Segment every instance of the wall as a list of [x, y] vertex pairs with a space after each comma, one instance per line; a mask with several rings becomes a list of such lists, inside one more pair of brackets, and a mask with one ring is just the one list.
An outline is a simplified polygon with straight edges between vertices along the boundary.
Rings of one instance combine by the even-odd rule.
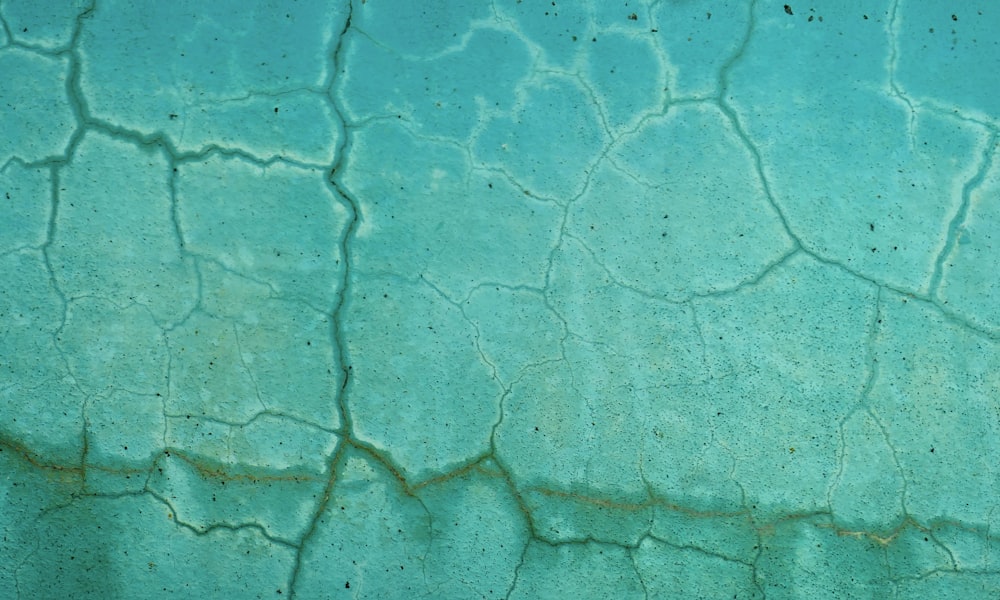
[[895, 0], [832, 8], [770, 2], [313, 1], [115, 2], [2, 0], [0, 62], [0, 587], [10, 598], [985, 598], [999, 595], [997, 439], [1000, 434], [1000, 317], [999, 11], [990, 3]]

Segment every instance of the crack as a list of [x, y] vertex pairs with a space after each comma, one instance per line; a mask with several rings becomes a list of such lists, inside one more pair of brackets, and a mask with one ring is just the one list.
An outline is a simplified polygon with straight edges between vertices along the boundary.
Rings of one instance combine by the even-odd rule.
[[982, 184], [993, 164], [995, 154], [1000, 136], [996, 130], [991, 130], [990, 136], [982, 151], [981, 158], [978, 169], [962, 186], [961, 197], [961, 203], [949, 223], [947, 237], [935, 261], [933, 273], [928, 288], [928, 297], [936, 304], [948, 304], [940, 300], [940, 288], [945, 268], [945, 262], [947, 258], [961, 241], [971, 204], [971, 193]]
[[[527, 89], [548, 79], [565, 79], [594, 107], [602, 149], [594, 153], [568, 198], [550, 192], [545, 198], [518, 182], [513, 170], [501, 159], [495, 165], [471, 167], [466, 176], [467, 184], [477, 172], [505, 177], [516, 188], [537, 200], [562, 208], [558, 237], [548, 250], [548, 262], [542, 286], [479, 280], [471, 289], [448, 293], [433, 273], [409, 277], [385, 272], [385, 277], [429, 287], [458, 310], [473, 330], [475, 353], [491, 373], [501, 392], [496, 397], [497, 414], [489, 433], [489, 449], [426, 479], [409, 481], [391, 454], [356, 438], [349, 400], [356, 391], [344, 327], [349, 317], [353, 277], [357, 277], [354, 242], [364, 222], [363, 203], [345, 183], [356, 128], [385, 119], [397, 122], [393, 115], [369, 116], [352, 123], [343, 102], [337, 102], [346, 75], [351, 36], [364, 36], [378, 42], [351, 24], [362, 3], [346, 2], [343, 29], [325, 50], [330, 66], [325, 89], [302, 88], [271, 93], [249, 90], [245, 95], [193, 106], [252, 100], [304, 91], [323, 95], [336, 117], [337, 139], [331, 165], [278, 156], [257, 156], [252, 150], [211, 143], [192, 151], [178, 151], [182, 143], [163, 130], [145, 134], [92, 116], [81, 87], [81, 51], [78, 44], [84, 20], [95, 11], [93, 3], [77, 19], [71, 42], [64, 48], [53, 50], [17, 42], [5, 20], [0, 22], [9, 39], [8, 47], [22, 47], [43, 56], [68, 60], [66, 92], [76, 123], [62, 154], [31, 163], [15, 158], [23, 167], [47, 169], [51, 178], [45, 241], [37, 247], [62, 314], [50, 336], [66, 376], [83, 399], [79, 465], [48, 460], [16, 439], [0, 438], [0, 450], [12, 451], [32, 469], [79, 479], [79, 489], [67, 503], [47, 508], [46, 515], [82, 498], [152, 497], [168, 508], [176, 526], [202, 536], [217, 530], [230, 532], [249, 530], [270, 542], [294, 551], [288, 593], [294, 597], [304, 575], [306, 556], [332, 512], [339, 481], [353, 452], [385, 471], [384, 479], [399, 489], [398, 496], [422, 506], [424, 515], [417, 523], [433, 542], [436, 514], [425, 501], [435, 486], [472, 473], [499, 480], [518, 508], [516, 517], [524, 521], [525, 540], [519, 560], [510, 572], [509, 598], [523, 581], [531, 548], [600, 544], [623, 549], [647, 598], [655, 592], [644, 578], [638, 557], [639, 546], [647, 540], [750, 567], [755, 592], [764, 597], [767, 583], [760, 569], [765, 537], [774, 535], [775, 527], [793, 520], [872, 542], [887, 552], [887, 547], [905, 531], [924, 531], [949, 558], [950, 567], [938, 567], [913, 579], [922, 579], [938, 573], [992, 573], [989, 562], [984, 569], [963, 567], [959, 552], [934, 533], [951, 526], [984, 538], [988, 550], [991, 546], [992, 509], [984, 530], [975, 524], [944, 520], [922, 524], [907, 513], [907, 482], [898, 450], [890, 440], [890, 424], [872, 406], [871, 396], [881, 374], [876, 352], [886, 302], [882, 291], [913, 299], [936, 310], [944, 321], [994, 341], [999, 334], [962, 316], [941, 297], [950, 257], [959, 242], [972, 210], [972, 196], [986, 181], [1000, 133], [994, 124], [976, 121], [991, 133], [974, 174], [963, 183], [961, 204], [951, 217], [944, 246], [936, 257], [928, 293], [921, 296], [864, 276], [848, 266], [820, 256], [802, 243], [772, 190], [762, 145], [751, 138], [753, 120], [741, 115], [729, 94], [732, 72], [744, 58], [756, 33], [759, 2], [749, 4], [749, 21], [742, 41], [719, 69], [719, 89], [715, 97], [674, 99], [667, 93], [660, 110], [647, 110], [628, 127], [611, 128], [608, 115], [611, 109], [602, 104], [597, 86], [578, 68], [557, 68], [546, 63], [545, 50], [522, 32], [515, 16], [505, 15], [495, 4], [491, 8], [497, 21], [526, 45], [534, 68], [522, 81], [514, 108], [507, 113], [478, 106], [483, 117], [466, 142], [413, 133], [417, 128], [403, 123], [415, 138], [449, 144], [462, 151], [469, 165], [475, 164], [472, 143], [484, 135], [488, 121], [514, 117], [524, 108]], [[735, 478], [741, 460], [709, 421], [703, 426], [711, 430], [711, 441], [692, 461], [703, 467], [715, 445], [728, 456], [728, 477], [740, 489], [740, 511], [700, 511], [694, 502], [656, 494], [643, 471], [645, 447], [640, 448], [637, 468], [646, 492], [646, 498], [630, 503], [601, 488], [600, 482], [587, 482], [570, 491], [544, 483], [527, 486], [497, 450], [497, 436], [511, 407], [505, 405], [533, 370], [564, 367], [569, 375], [569, 392], [583, 399], [584, 412], [597, 410], [597, 401], [580, 393], [587, 368], [567, 358], [568, 343], [583, 342], [618, 358], [615, 345], [571, 331], [568, 308], [558, 308], [555, 275], [560, 252], [577, 243], [605, 285], [659, 303], [685, 307], [700, 346], [700, 365], [706, 375], [689, 383], [696, 385], [737, 374], [710, 374], [712, 357], [705, 339], [699, 299], [730, 296], [763, 285], [772, 273], [802, 252], [827, 268], [843, 271], [876, 287], [875, 308], [867, 332], [863, 388], [852, 411], [840, 419], [836, 474], [828, 479], [825, 510], [798, 513], [778, 509], [774, 517], [758, 520], [743, 483]], [[95, 453], [90, 411], [99, 395], [84, 393], [61, 339], [75, 301], [100, 297], [94, 293], [70, 296], [62, 288], [51, 258], [62, 206], [65, 169], [77, 154], [84, 136], [95, 133], [130, 143], [136, 149], [153, 149], [165, 156], [169, 171], [170, 227], [182, 261], [195, 272], [196, 297], [190, 310], [170, 323], [156, 323], [167, 339], [166, 385], [177, 375], [168, 335], [198, 313], [219, 319], [234, 333], [238, 363], [250, 378], [260, 410], [242, 420], [199, 416], [197, 420], [227, 428], [228, 462], [239, 463], [232, 448], [235, 431], [268, 417], [286, 419], [307, 429], [336, 437], [333, 450], [325, 449], [321, 458], [324, 469], [314, 480], [323, 486], [298, 539], [271, 534], [267, 524], [248, 518], [246, 522], [198, 524], [189, 514], [186, 521], [176, 516], [181, 502], [153, 489], [152, 474], [167, 459], [156, 457], [147, 466], [112, 468], [90, 463]], [[650, 184], [615, 161], [610, 152], [622, 137], [639, 131], [657, 116], [665, 116], [678, 105], [710, 105], [719, 109], [740, 146], [750, 154], [754, 175], [793, 246], [740, 283], [705, 293], [669, 298], [643, 289], [614, 275], [584, 239], [570, 230], [570, 208], [593, 188], [596, 170], [604, 163], [638, 185]], [[343, 262], [330, 305], [282, 294], [275, 284], [227, 266], [224, 260], [188, 249], [190, 236], [183, 229], [178, 198], [178, 168], [219, 156], [245, 161], [261, 170], [279, 164], [311, 171], [323, 170], [332, 201], [347, 211], [346, 223], [336, 232], [339, 260]], [[289, 300], [330, 317], [329, 338], [338, 372], [330, 389], [329, 411], [337, 413], [339, 428], [326, 427], [269, 407], [261, 392], [262, 379], [251, 369], [235, 319], [214, 315], [204, 307], [205, 274], [213, 268], [265, 288], [267, 298]], [[903, 519], [889, 533], [846, 530], [833, 525], [832, 493], [843, 481], [847, 454], [845, 424], [851, 416], [864, 412], [880, 430], [901, 479]], [[559, 321], [559, 357], [527, 362], [511, 376], [501, 375], [502, 359], [491, 355], [482, 329], [465, 306], [478, 291], [491, 288], [530, 293]], [[659, 511], [672, 511], [698, 523], [722, 516], [746, 518], [755, 541], [754, 551], [740, 559], [714, 551], [709, 545], [668, 540], [668, 536], [652, 533]], [[585, 526], [563, 537], [539, 529], [546, 528], [544, 508], [565, 509], [568, 505], [607, 508], [631, 514], [649, 510], [649, 522], [635, 528], [638, 541], [621, 544]], [[156, 393], [164, 420], [160, 434], [163, 456], [173, 457], [207, 477], [267, 479], [267, 473], [239, 473], [247, 465], [207, 465], [198, 452], [168, 445], [172, 419], [189, 419], [190, 415], [169, 411], [169, 398]], [[908, 136], [912, 147], [919, 111], [946, 112], [931, 101], [912, 100], [897, 80], [900, 34], [899, 0], [892, 0], [887, 30], [890, 38], [889, 94], [909, 108]], [[87, 489], [88, 478], [98, 474], [146, 475], [142, 492], [94, 493]], [[478, 23], [445, 49], [420, 60], [427, 63], [464, 49], [480, 28], [491, 27], [490, 22]], [[420, 563], [428, 596], [440, 588], [430, 588], [431, 545], [413, 549], [413, 560]], [[636, 404], [636, 390], [659, 389], [660, 386], [636, 387], [629, 383], [608, 387], [608, 394], [629, 395]], [[22, 595], [18, 572], [39, 551], [38, 542], [13, 570], [15, 593]], [[458, 580], [471, 594], [473, 582]], [[30, 389], [43, 390], [46, 383], [37, 383]]]
[[330, 78], [327, 96], [337, 118], [338, 144], [334, 151], [335, 163], [329, 167], [329, 177], [325, 180], [336, 196], [348, 211], [348, 222], [338, 239], [339, 255], [344, 264], [336, 302], [331, 313], [331, 338], [334, 344], [336, 358], [342, 373], [342, 382], [335, 391], [335, 406], [343, 431], [342, 438], [333, 455], [328, 458], [327, 465], [329, 477], [312, 517], [299, 542], [288, 584], [289, 597], [294, 598], [302, 567], [302, 554], [315, 533], [331, 499], [339, 471], [338, 466], [343, 465], [345, 449], [354, 443], [352, 418], [347, 407], [346, 396], [350, 388], [350, 359], [343, 334], [343, 316], [351, 278], [351, 251], [349, 242], [358, 228], [360, 219], [360, 208], [358, 203], [339, 182], [338, 171], [344, 166], [350, 144], [348, 127], [342, 116], [343, 112], [337, 105], [335, 90], [338, 72], [341, 72], [345, 39], [350, 31], [354, 8], [354, 0], [346, 0], [347, 11], [342, 29], [336, 39], [336, 44], [330, 53]]

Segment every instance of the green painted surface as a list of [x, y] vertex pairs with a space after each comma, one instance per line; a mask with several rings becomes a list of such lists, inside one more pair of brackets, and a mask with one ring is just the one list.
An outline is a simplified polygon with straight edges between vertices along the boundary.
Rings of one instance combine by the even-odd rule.
[[0, 596], [14, 598], [998, 598], [1000, 587], [996, 529], [1000, 499], [1000, 166], [999, 11], [991, 4], [890, 0], [846, 9], [766, 2], [572, 2], [504, 1], [150, 2], [0, 0]]

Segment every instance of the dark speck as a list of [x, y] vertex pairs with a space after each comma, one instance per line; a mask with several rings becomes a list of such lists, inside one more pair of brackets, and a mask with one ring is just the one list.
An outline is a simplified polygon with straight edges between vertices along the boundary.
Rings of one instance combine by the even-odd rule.
[[793, 15], [793, 12], [791, 7], [787, 4], [784, 5], [784, 10], [786, 14], [791, 15]]
[[953, 21], [957, 21], [958, 20], [957, 15], [953, 14], [952, 13], [951, 18]]

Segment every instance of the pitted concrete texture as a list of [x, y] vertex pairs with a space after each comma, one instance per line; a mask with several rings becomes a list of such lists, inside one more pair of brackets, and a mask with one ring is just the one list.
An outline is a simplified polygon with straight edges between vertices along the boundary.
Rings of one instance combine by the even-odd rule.
[[1000, 597], [998, 441], [1000, 437], [1000, 47], [1000, 9], [990, 3], [899, 0], [822, 7], [771, 2], [362, 0], [166, 2], [0, 0], [0, 464], [1, 596], [15, 598], [988, 598]]

